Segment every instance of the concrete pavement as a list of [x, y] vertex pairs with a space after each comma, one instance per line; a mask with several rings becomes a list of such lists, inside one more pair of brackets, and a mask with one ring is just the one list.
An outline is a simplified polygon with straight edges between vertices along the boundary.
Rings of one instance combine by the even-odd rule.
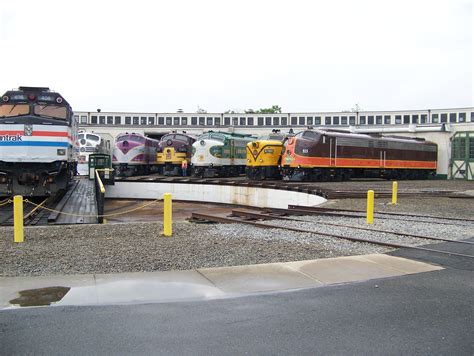
[[264, 293], [302, 289], [406, 275], [440, 270], [442, 267], [394, 256], [376, 255], [355, 256], [305, 261], [216, 268], [204, 268], [187, 271], [178, 271], [143, 273], [99, 274], [38, 277], [0, 277], [0, 309], [9, 309], [21, 306], [68, 305], [102, 305], [136, 303], [150, 303], [217, 299]]

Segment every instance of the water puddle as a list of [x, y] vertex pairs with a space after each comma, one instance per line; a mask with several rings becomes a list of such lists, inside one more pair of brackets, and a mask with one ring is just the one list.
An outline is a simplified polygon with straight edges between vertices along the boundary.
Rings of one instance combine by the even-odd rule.
[[201, 283], [185, 282], [155, 281], [151, 280], [120, 280], [116, 281], [99, 281], [93, 285], [88, 285], [73, 287], [63, 287], [59, 286], [18, 291], [19, 297], [9, 301], [10, 307], [26, 307], [80, 305], [118, 304], [179, 301], [194, 300], [206, 300], [224, 297], [225, 293], [213, 286]]
[[52, 303], [56, 303], [62, 300], [71, 288], [69, 287], [49, 287], [36, 289], [24, 290], [19, 292], [19, 297], [11, 300], [8, 302], [12, 305], [23, 307], [40, 306], [48, 306]]

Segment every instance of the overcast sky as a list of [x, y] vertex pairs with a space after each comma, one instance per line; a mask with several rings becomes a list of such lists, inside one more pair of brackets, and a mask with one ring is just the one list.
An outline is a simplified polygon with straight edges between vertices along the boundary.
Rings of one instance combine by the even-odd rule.
[[23, 85], [47, 86], [61, 93], [76, 110], [94, 111], [98, 108], [109, 111], [175, 112], [178, 108], [193, 113], [199, 107], [211, 112], [252, 109], [280, 105], [284, 112], [337, 111], [351, 108], [357, 103], [365, 110], [423, 109], [474, 106], [473, 75], [473, 0], [346, 1], [253, 0], [224, 1], [195, 0], [155, 1], [98, 1], [0, 0], [0, 92]]

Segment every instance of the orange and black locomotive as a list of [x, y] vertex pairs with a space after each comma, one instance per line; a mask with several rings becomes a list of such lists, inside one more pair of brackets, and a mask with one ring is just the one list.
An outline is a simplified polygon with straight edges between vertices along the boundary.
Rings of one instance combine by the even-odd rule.
[[354, 134], [340, 131], [320, 130], [308, 129], [287, 140], [281, 160], [281, 170], [284, 179], [291, 180], [313, 181], [328, 180], [345, 180], [355, 177], [362, 177], [394, 179], [424, 179], [436, 174], [437, 164], [437, 144], [423, 139], [397, 136], [388, 136], [361, 134]]

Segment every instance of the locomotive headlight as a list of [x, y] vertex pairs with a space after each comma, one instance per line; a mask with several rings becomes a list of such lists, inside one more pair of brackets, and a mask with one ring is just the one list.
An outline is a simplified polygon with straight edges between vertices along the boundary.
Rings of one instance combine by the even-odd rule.
[[6, 95], [5, 94], [2, 98], [3, 103], [4, 102], [8, 102], [9, 101], [9, 97]]
[[262, 163], [263, 163], [263, 159], [260, 159], [259, 162]]
[[66, 150], [64, 149], [57, 149], [57, 155], [63, 156], [66, 155]]
[[201, 140], [200, 143], [203, 147], [205, 145], [205, 141], [203, 140]]
[[56, 100], [57, 103], [60, 104], [64, 101], [63, 100], [62, 97], [57, 97]]
[[12, 100], [25, 101], [27, 100], [27, 96], [23, 94], [13, 94], [8, 100], [8, 96], [5, 95], [4, 98], [6, 97], [7, 99], [7, 101], [11, 99]]
[[257, 155], [258, 153], [258, 151], [257, 150], [253, 150], [253, 155]]

